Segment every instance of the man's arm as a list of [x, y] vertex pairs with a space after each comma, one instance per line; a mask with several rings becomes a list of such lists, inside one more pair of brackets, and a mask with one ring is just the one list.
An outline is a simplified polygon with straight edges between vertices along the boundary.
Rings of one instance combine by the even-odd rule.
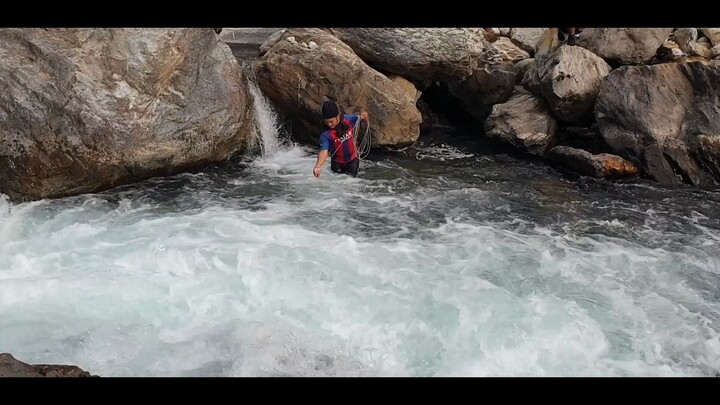
[[313, 174], [318, 178], [321, 172], [320, 171], [324, 163], [328, 156], [329, 152], [330, 141], [326, 135], [326, 133], [322, 133], [320, 137], [320, 152], [317, 159], [316, 164], [313, 170]]
[[322, 165], [323, 165], [328, 155], [328, 149], [323, 149], [325, 150], [321, 150], [319, 154], [317, 159], [316, 164], [313, 170], [313, 175], [314, 173], [315, 177], [319, 177], [321, 172]]

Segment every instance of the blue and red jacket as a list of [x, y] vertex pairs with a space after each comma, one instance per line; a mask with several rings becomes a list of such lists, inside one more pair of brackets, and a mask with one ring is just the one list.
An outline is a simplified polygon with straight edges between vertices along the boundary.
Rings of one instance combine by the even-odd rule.
[[338, 134], [337, 127], [323, 132], [320, 136], [320, 150], [328, 150], [333, 162], [341, 164], [348, 163], [358, 157], [354, 141], [353, 143], [354, 128], [359, 116], [354, 114], [343, 114], [342, 120], [349, 129], [345, 134]]

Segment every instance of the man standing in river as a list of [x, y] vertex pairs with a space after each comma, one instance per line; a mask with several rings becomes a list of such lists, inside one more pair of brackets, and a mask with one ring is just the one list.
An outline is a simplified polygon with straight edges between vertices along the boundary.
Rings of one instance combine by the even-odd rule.
[[338, 105], [333, 101], [325, 101], [322, 106], [322, 113], [324, 122], [330, 128], [320, 135], [320, 151], [313, 172], [316, 177], [320, 176], [322, 167], [329, 154], [331, 159], [331, 170], [336, 173], [346, 173], [356, 177], [359, 167], [359, 157], [356, 148], [354, 136], [354, 129], [358, 119], [368, 121], [369, 117], [367, 111], [362, 111], [359, 115], [353, 114], [341, 114]]

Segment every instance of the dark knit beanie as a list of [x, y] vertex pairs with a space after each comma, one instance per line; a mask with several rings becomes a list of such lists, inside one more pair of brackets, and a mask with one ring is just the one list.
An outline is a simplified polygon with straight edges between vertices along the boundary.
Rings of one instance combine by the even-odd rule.
[[337, 104], [333, 101], [325, 101], [322, 105], [322, 114], [324, 119], [327, 119], [337, 117], [339, 114], [339, 110]]

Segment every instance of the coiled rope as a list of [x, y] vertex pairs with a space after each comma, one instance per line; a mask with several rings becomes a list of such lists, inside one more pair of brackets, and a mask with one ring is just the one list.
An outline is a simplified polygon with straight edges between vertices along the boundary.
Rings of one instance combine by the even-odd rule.
[[352, 139], [355, 144], [355, 148], [358, 154], [359, 159], [363, 159], [369, 155], [371, 147], [372, 141], [370, 131], [370, 122], [366, 120], [367, 124], [365, 132], [359, 142], [357, 141], [356, 136], [360, 127], [360, 124], [362, 120], [358, 118], [353, 129], [353, 134]]

